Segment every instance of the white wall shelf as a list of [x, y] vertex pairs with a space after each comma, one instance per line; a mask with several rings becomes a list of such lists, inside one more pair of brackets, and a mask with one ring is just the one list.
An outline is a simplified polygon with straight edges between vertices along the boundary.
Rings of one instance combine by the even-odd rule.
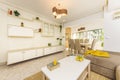
[[17, 18], [20, 19], [30, 21], [32, 22], [33, 20], [33, 18], [31, 18], [20, 16], [10, 15], [8, 14], [9, 17]]

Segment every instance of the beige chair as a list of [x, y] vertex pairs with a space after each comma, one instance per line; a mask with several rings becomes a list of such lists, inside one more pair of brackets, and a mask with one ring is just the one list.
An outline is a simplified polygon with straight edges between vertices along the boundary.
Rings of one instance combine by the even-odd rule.
[[74, 51], [75, 45], [74, 47], [75, 43], [74, 45], [74, 40], [73, 39], [69, 39], [69, 46], [70, 54], [75, 52]]
[[79, 39], [75, 39], [75, 53], [78, 54], [80, 52], [81, 48]]
[[86, 49], [82, 47], [80, 43], [80, 40], [79, 39], [75, 39], [75, 53], [77, 54], [82, 53], [80, 54], [84, 54], [85, 50]]
[[94, 50], [95, 45], [97, 41], [96, 39], [93, 39], [92, 43], [90, 47], [87, 48], [90, 50]]
[[89, 39], [85, 39], [84, 42], [85, 43], [89, 43]]
[[82, 43], [85, 41], [82, 39], [79, 40], [81, 44]]

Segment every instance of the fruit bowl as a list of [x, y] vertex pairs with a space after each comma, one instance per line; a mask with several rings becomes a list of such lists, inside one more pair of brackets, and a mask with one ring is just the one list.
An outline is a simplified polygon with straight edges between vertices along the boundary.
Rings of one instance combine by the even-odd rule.
[[80, 56], [76, 56], [76, 61], [83, 61], [84, 60], [84, 56], [82, 55], [78, 55]]

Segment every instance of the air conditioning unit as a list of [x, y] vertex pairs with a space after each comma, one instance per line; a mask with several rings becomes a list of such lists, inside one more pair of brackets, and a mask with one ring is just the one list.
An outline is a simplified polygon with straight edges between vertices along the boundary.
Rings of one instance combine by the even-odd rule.
[[113, 19], [120, 19], [120, 11], [116, 11], [118, 12], [113, 13]]

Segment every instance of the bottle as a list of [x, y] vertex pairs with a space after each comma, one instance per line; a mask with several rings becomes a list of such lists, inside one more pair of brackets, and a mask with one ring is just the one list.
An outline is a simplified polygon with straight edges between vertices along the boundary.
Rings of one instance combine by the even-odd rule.
[[57, 65], [57, 61], [58, 60], [54, 59], [53, 64], [54, 66]]

